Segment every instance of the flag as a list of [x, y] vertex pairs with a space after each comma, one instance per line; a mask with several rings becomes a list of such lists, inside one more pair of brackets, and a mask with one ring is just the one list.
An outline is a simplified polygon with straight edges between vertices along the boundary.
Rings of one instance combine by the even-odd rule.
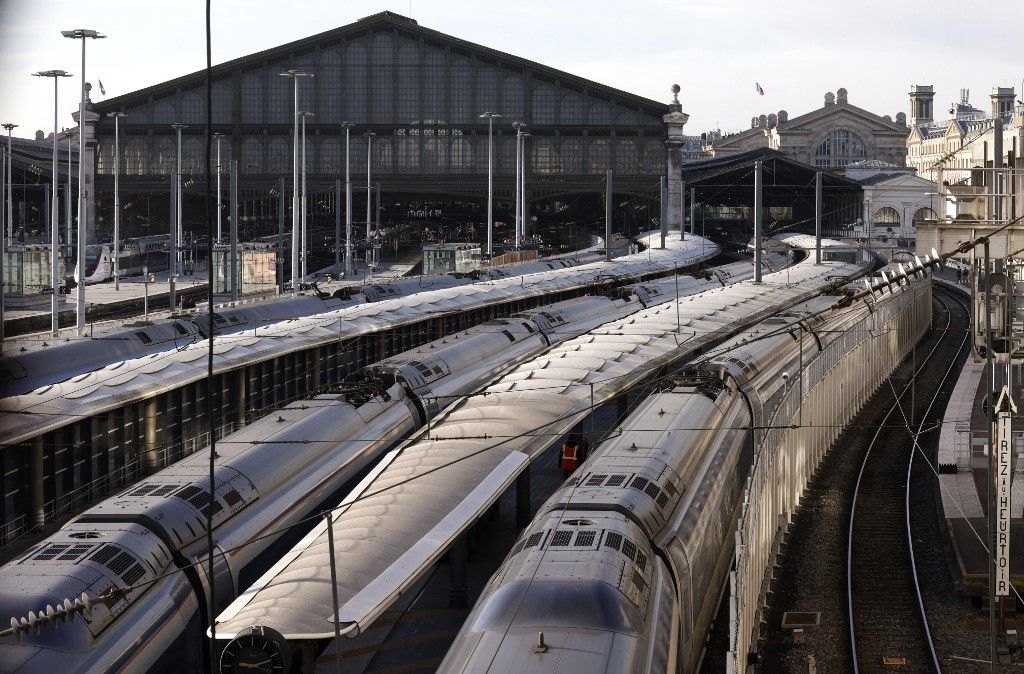
[[[765, 92], [761, 86], [758, 82], [755, 82], [755, 86], [756, 90], [759, 95], [763, 96]], [[102, 89], [102, 84], [101, 87]]]
[[102, 82], [103, 81], [98, 79], [98, 82], [100, 90], [101, 95], [105, 96], [106, 92]]

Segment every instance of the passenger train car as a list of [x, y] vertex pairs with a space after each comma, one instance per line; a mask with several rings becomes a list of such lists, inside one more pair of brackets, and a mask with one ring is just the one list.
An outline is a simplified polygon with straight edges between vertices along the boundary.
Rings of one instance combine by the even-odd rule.
[[[142, 275], [144, 268], [150, 272], [163, 271], [169, 269], [169, 235], [156, 235], [129, 239], [122, 241], [118, 259], [118, 270], [121, 277]], [[73, 277], [76, 283], [80, 282], [81, 275], [84, 270], [84, 284], [89, 285], [114, 279], [114, 257], [113, 244], [88, 244], [85, 248], [85, 265], [76, 265]]]
[[206, 515], [212, 508], [216, 555], [214, 592], [218, 611], [253, 582], [314, 522], [303, 523], [383, 451], [427, 422], [447, 406], [523, 360], [613, 317], [624, 317], [644, 307], [635, 297], [620, 299], [597, 296], [574, 299], [500, 319], [451, 335], [369, 366], [332, 393], [293, 403], [217, 443], [216, 496], [210, 501], [206, 453], [195, 454], [87, 510], [0, 571], [0, 614], [6, 618], [24, 617], [84, 592], [95, 598], [111, 586], [126, 590], [114, 603], [94, 605], [91, 615], [33, 633], [26, 623], [17, 640], [0, 640], [0, 671], [45, 672], [165, 671], [171, 672], [208, 670], [202, 633], [211, 589], [207, 580]]
[[[663, 381], [661, 390], [642, 403], [542, 507], [488, 584], [441, 665], [440, 672], [583, 672], [697, 672], [703, 659], [705, 636], [717, 611], [733, 558], [737, 521], [753, 466], [776, 460], [784, 487], [774, 501], [794, 504], [811, 469], [850, 418], [911, 348], [928, 324], [930, 313], [930, 279], [923, 271], [906, 285], [872, 301], [842, 308], [842, 296], [820, 297], [769, 319], [717, 349], [701, 363]], [[778, 526], [776, 504], [764, 503], [769, 532]], [[771, 558], [761, 547], [749, 551], [760, 560]], [[761, 586], [755, 573], [753, 597]], [[799, 339], [802, 326], [810, 332]]]
[[[227, 334], [267, 327], [272, 323], [313, 316], [349, 307], [410, 297], [425, 292], [472, 285], [476, 282], [492, 281], [507, 286], [522, 276], [522, 282], [542, 278], [533, 274], [545, 274], [544, 283], [551, 286], [554, 275], [565, 275], [564, 288], [574, 287], [585, 280], [587, 269], [593, 269], [593, 283], [602, 273], [614, 276], [620, 263], [630, 274], [645, 263], [641, 255], [614, 260], [611, 269], [606, 269], [596, 247], [571, 253], [468, 274], [396, 279], [387, 283], [369, 283], [361, 287], [339, 289], [329, 296], [299, 295], [241, 304], [232, 308], [217, 308], [214, 323], [215, 335]], [[151, 325], [137, 325], [105, 332], [101, 339], [71, 340], [20, 353], [7, 353], [0, 357], [0, 397], [25, 394], [44, 386], [58, 383], [112, 363], [181, 347], [210, 335], [208, 318], [203, 312], [153, 320]], [[716, 254], [718, 249], [711, 246], [707, 252], [684, 249], [676, 253], [680, 267]], [[656, 260], [648, 266], [663, 272], [673, 267]], [[155, 247], [161, 237], [147, 237]], [[468, 288], [463, 296], [474, 295], [473, 288]]]
[[[806, 264], [765, 276], [763, 284], [737, 283], [726, 286], [716, 277], [676, 294], [673, 280], [642, 284], [652, 304], [624, 319], [607, 319], [595, 329], [564, 342], [514, 368], [475, 395], [466, 398], [447, 409], [426, 429], [389, 452], [334, 510], [332, 526], [323, 521], [218, 617], [217, 638], [231, 641], [224, 652], [231, 655], [254, 640], [252, 629], [262, 630], [262, 638], [274, 633], [303, 653], [315, 652], [334, 637], [333, 621], [344, 636], [356, 636], [371, 628], [396, 599], [412, 589], [455, 541], [459, 540], [539, 455], [601, 405], [650, 380], [658, 369], [672, 367], [719, 344], [759, 321], [862, 274], [865, 264]], [[330, 565], [324, 564], [332, 544], [346, 553], [335, 556], [336, 581], [329, 576]], [[222, 672], [235, 671], [235, 663], [222, 661]]]

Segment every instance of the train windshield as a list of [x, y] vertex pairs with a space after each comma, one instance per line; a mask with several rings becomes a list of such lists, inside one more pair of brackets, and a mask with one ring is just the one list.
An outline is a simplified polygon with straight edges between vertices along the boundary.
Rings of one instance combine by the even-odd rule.
[[578, 627], [638, 634], [642, 628], [643, 619], [627, 598], [610, 585], [599, 580], [560, 581], [516, 580], [500, 588], [486, 599], [471, 628], [475, 632], [514, 627]]
[[85, 276], [88, 277], [94, 274], [101, 259], [104, 248], [104, 245], [87, 245], [85, 255]]

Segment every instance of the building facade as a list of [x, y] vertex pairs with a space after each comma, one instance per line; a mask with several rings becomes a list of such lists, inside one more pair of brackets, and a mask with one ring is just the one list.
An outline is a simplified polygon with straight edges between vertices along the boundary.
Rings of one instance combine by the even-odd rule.
[[[526, 123], [526, 185], [533, 219], [588, 218], [600, 211], [606, 170], [614, 170], [616, 191], [646, 199], [656, 198], [666, 164], [664, 115], [668, 106], [425, 28], [413, 20], [385, 11], [331, 31], [216, 66], [213, 70], [212, 132], [220, 134], [221, 165], [238, 162], [242, 200], [240, 222], [253, 224], [251, 235], [275, 232], [281, 184], [291, 190], [294, 81], [279, 73], [301, 68], [314, 74], [298, 80], [298, 109], [315, 115], [306, 119], [306, 161], [313, 221], [334, 222], [334, 185], [345, 173], [345, 133], [342, 122], [351, 123], [349, 156], [356, 196], [354, 207], [357, 221], [364, 221], [367, 161], [373, 184], [380, 183], [385, 221], [427, 212], [434, 221], [483, 222], [488, 170], [488, 122], [480, 113], [497, 111], [493, 135], [497, 218], [510, 222], [517, 151], [513, 122]], [[92, 105], [101, 118], [96, 128], [97, 208], [108, 215], [113, 171], [114, 124], [108, 113], [122, 111], [122, 191], [128, 195], [123, 220], [129, 230], [166, 226], [169, 177], [178, 159], [174, 123], [184, 124], [181, 157], [185, 189], [185, 226], [200, 219], [205, 110], [205, 73], [198, 72]]]
[[1015, 88], [996, 87], [991, 90], [989, 111], [981, 110], [970, 103], [969, 90], [961, 89], [960, 100], [950, 105], [948, 119], [936, 119], [934, 113], [934, 88], [930, 85], [913, 85], [909, 94], [911, 110], [911, 129], [907, 139], [908, 163], [923, 177], [950, 185], [988, 184], [983, 174], [975, 169], [992, 168], [996, 155], [995, 121], [1000, 120], [1003, 127], [1002, 166], [1013, 167], [1019, 159], [1024, 143], [1024, 105], [1017, 104]]
[[846, 89], [841, 88], [835, 93], [825, 93], [823, 107], [791, 119], [786, 110], [752, 117], [750, 129], [731, 135], [709, 135], [708, 154], [714, 157], [725, 157], [760, 148], [774, 149], [802, 163], [831, 170], [840, 170], [853, 163], [866, 160], [878, 160], [897, 166], [904, 166], [906, 162], [906, 137], [909, 130], [904, 112], [898, 113], [894, 119], [888, 116], [880, 116], [851, 104]]
[[866, 160], [850, 164], [845, 170], [846, 177], [858, 182], [863, 187], [864, 213], [862, 229], [858, 234], [872, 238], [915, 240], [918, 225], [934, 222], [938, 219], [942, 208], [936, 184], [916, 174], [912, 168], [898, 166], [876, 160]]

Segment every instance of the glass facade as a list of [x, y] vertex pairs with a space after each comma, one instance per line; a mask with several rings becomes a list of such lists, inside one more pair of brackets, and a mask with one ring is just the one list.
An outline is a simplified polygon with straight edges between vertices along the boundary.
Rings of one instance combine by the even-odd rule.
[[[524, 121], [532, 137], [526, 142], [529, 174], [599, 176], [611, 167], [618, 176], [656, 176], [665, 173], [662, 109], [568, 76], [563, 79], [513, 58], [504, 59], [410, 26], [407, 31], [391, 25], [368, 24], [365, 30], [340, 32], [291, 52], [287, 58], [271, 55], [261, 62], [242, 62], [229, 74], [219, 76], [213, 84], [214, 130], [227, 134], [222, 143], [222, 161], [239, 158], [242, 176], [276, 176], [291, 173], [294, 81], [278, 74], [293, 68], [310, 69], [315, 77], [299, 79], [299, 107], [317, 115], [307, 120], [307, 165], [312, 177], [335, 179], [344, 169], [344, 121], [352, 121], [352, 172], [365, 172], [366, 150], [364, 132], [374, 130], [373, 167], [376, 176], [410, 176], [482, 175], [487, 173], [487, 123], [478, 114], [490, 110], [503, 114], [495, 123], [495, 170], [507, 176], [515, 171], [515, 135], [511, 122]], [[183, 136], [182, 161], [184, 174], [199, 173], [202, 164], [205, 93], [200, 78], [192, 85], [140, 98], [135, 106], [122, 99], [119, 107], [129, 114], [122, 122], [123, 175], [168, 175], [177, 161], [174, 134], [168, 125], [178, 122], [192, 125]], [[101, 175], [113, 173], [113, 122], [105, 118], [99, 127], [98, 170]]]

